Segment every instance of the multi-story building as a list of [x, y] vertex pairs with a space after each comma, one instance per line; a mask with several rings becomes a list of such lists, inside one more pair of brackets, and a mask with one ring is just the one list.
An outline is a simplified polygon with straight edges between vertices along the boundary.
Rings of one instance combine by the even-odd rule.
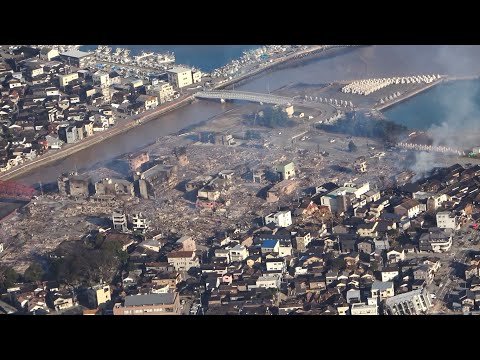
[[280, 282], [281, 282], [279, 278], [275, 276], [261, 275], [256, 281], [256, 286], [259, 288], [279, 288], [280, 286]]
[[111, 300], [111, 295], [110, 286], [105, 284], [101, 284], [96, 286], [95, 286], [87, 290], [87, 296], [90, 307], [95, 308], [96, 308], [100, 305], [106, 303]]
[[430, 228], [428, 233], [425, 233], [420, 236], [419, 243], [419, 250], [422, 251], [445, 252], [449, 251], [452, 245], [452, 237], [451, 230], [447, 229], [443, 230], [438, 228]]
[[58, 129], [58, 135], [60, 140], [67, 143], [75, 143], [78, 139], [78, 133], [75, 126], [63, 126]]
[[64, 87], [74, 80], [78, 79], [79, 78], [79, 74], [76, 72], [73, 73], [61, 75], [58, 76], [61, 88], [62, 87]]
[[[360, 199], [363, 194], [367, 193], [371, 189], [368, 182], [358, 186], [353, 183], [345, 183], [344, 186], [335, 188], [320, 198], [322, 206], [327, 206], [331, 212], [336, 212], [340, 213], [352, 208], [354, 201], [358, 201], [355, 199]], [[366, 204], [366, 200], [364, 199], [364, 204], [360, 203], [359, 206], [363, 206]]]
[[177, 170], [177, 166], [173, 165], [159, 164], [154, 166], [142, 173], [135, 174], [134, 179], [138, 182], [140, 197], [146, 199], [151, 198], [155, 198], [156, 196], [163, 188], [168, 187], [174, 184], [177, 178], [176, 175]]
[[458, 216], [457, 216], [453, 213], [447, 211], [445, 212], [439, 212], [436, 214], [437, 226], [438, 227], [442, 229], [457, 229], [457, 228], [459, 224], [458, 220]]
[[374, 281], [371, 288], [371, 294], [372, 298], [383, 300], [394, 296], [394, 287], [393, 282], [388, 282]]
[[296, 173], [295, 172], [295, 167], [293, 162], [289, 161], [285, 161], [275, 165], [274, 168], [274, 172], [277, 173], [281, 180], [287, 180], [291, 178], [295, 177]]
[[107, 178], [103, 179], [95, 184], [96, 195], [113, 195], [118, 196], [122, 195], [135, 196], [134, 189], [134, 184], [127, 180], [119, 179], [113, 179]]
[[149, 222], [147, 218], [141, 213], [137, 214], [132, 215], [132, 227], [133, 231], [145, 232], [147, 230], [149, 226]]
[[394, 213], [398, 215], [404, 216], [408, 216], [409, 219], [416, 217], [421, 211], [420, 207], [420, 203], [417, 200], [413, 199], [409, 199], [407, 200], [406, 200], [400, 204], [394, 207]]
[[94, 66], [95, 62], [95, 58], [94, 53], [85, 52], [77, 50], [71, 50], [60, 54], [60, 57], [63, 62], [71, 66], [79, 68], [85, 68], [89, 66]]
[[187, 271], [193, 267], [199, 267], [200, 263], [198, 257], [196, 256], [194, 251], [176, 251], [174, 252], [170, 252], [167, 256], [168, 263], [172, 265], [176, 271]]
[[109, 87], [110, 85], [110, 79], [109, 74], [101, 71], [96, 71], [92, 76], [92, 78], [94, 85], [98, 85], [102, 87]]
[[144, 110], [148, 110], [156, 108], [158, 105], [158, 99], [156, 96], [148, 95], [139, 95], [136, 100], [136, 102], [142, 104], [142, 106], [146, 109]]
[[201, 71], [197, 70], [193, 71], [192, 72], [192, 80], [194, 84], [197, 83], [201, 82], [201, 79], [202, 75]]
[[137, 171], [142, 165], [149, 162], [149, 153], [145, 151], [142, 151], [128, 156], [128, 162], [130, 170], [133, 172]]
[[194, 240], [191, 236], [183, 236], [175, 242], [180, 245], [181, 245], [181, 251], [196, 251], [196, 244]]
[[367, 164], [366, 160], [364, 156], [357, 158], [354, 163], [354, 166], [357, 173], [366, 173], [367, 171]]
[[265, 219], [265, 224], [268, 224], [273, 223], [278, 227], [287, 227], [291, 225], [292, 225], [291, 211], [287, 210], [289, 211], [280, 211], [276, 213], [272, 213], [266, 216]]
[[300, 251], [305, 251], [312, 239], [311, 236], [310, 232], [307, 232], [299, 231], [295, 237], [295, 248]]
[[231, 261], [241, 261], [245, 260], [248, 256], [248, 251], [246, 247], [238, 244], [229, 250], [229, 257]]
[[385, 313], [389, 315], [414, 315], [425, 314], [428, 309], [432, 306], [430, 294], [426, 288], [422, 288], [417, 290], [416, 290], [397, 295], [386, 299], [385, 304]]
[[182, 67], [175, 67], [167, 71], [169, 84], [170, 83], [174, 88], [181, 88], [192, 84], [192, 74], [191, 69], [189, 69]]
[[122, 210], [115, 210], [112, 215], [113, 229], [118, 231], [125, 232], [127, 231], [127, 218], [125, 212]]
[[113, 311], [114, 315], [180, 315], [180, 304], [178, 292], [173, 292], [171, 293], [165, 293], [141, 295], [135, 295], [127, 296], [123, 306], [120, 304], [115, 304]]
[[161, 81], [156, 84], [148, 87], [146, 90], [146, 94], [148, 95], [157, 97], [159, 105], [160, 104], [162, 104], [166, 102], [172, 98], [174, 94], [174, 91], [172, 85], [166, 82]]

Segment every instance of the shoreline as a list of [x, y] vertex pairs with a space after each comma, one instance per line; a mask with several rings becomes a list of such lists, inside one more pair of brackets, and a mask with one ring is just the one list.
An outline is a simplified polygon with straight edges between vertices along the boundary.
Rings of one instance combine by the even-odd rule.
[[[53, 153], [48, 153], [30, 162], [22, 164], [0, 174], [0, 181], [6, 181], [18, 179], [27, 174], [43, 166], [51, 164], [115, 136], [126, 132], [134, 128], [143, 124], [159, 118], [159, 117], [172, 111], [190, 104], [195, 101], [194, 93], [184, 98], [165, 107], [159, 107], [151, 112], [146, 114], [142, 114], [127, 120], [127, 122], [100, 133], [94, 135], [78, 143], [72, 144], [72, 146], [65, 148]], [[344, 50], [351, 47], [336, 47], [325, 49], [318, 45], [317, 46], [280, 58], [273, 62], [247, 73], [220, 84], [215, 85], [211, 90], [219, 90], [234, 84], [250, 80], [266, 71], [271, 70], [280, 65], [288, 67], [298, 61], [302, 62], [306, 60], [311, 60], [313, 56], [331, 55], [333, 50]], [[358, 46], [352, 47], [353, 50]]]

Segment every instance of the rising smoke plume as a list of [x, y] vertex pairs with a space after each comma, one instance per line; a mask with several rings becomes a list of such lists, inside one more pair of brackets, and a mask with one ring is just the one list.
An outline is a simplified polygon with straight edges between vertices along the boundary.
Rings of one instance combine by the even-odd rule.
[[[458, 149], [462, 151], [480, 145], [480, 85], [476, 82], [470, 82], [462, 84], [455, 85], [454, 91], [440, 92], [436, 101], [446, 115], [442, 123], [433, 125], [426, 131], [433, 139], [433, 146], [445, 146]], [[438, 55], [433, 61], [446, 70], [442, 75], [455, 76], [470, 76], [479, 75], [478, 56], [472, 55], [478, 51], [478, 46], [443, 46], [438, 49]], [[439, 153], [418, 152], [411, 170], [417, 174], [417, 178], [436, 167], [447, 165], [445, 159], [446, 155]]]

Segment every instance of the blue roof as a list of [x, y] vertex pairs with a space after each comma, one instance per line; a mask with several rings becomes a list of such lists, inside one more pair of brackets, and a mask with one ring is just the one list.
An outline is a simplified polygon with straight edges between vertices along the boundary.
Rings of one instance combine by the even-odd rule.
[[277, 245], [278, 241], [279, 240], [273, 239], [267, 239], [269, 240], [264, 240], [261, 247], [264, 248], [273, 248]]

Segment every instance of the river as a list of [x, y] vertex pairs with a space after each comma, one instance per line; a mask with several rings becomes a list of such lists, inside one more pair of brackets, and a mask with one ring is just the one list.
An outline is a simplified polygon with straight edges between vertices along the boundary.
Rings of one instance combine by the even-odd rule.
[[[272, 91], [293, 82], [316, 84], [328, 83], [337, 80], [417, 74], [436, 73], [462, 76], [465, 75], [480, 74], [480, 62], [476, 61], [480, 56], [480, 46], [400, 46], [373, 46], [352, 49], [335, 57], [312, 59], [294, 67], [281, 69], [262, 74], [236, 88], [240, 90], [262, 92]], [[37, 170], [21, 179], [22, 182], [33, 184], [41, 181], [45, 183], [54, 181], [60, 172], [71, 171], [76, 167], [81, 170], [92, 167], [100, 162], [110, 160], [126, 153], [138, 150], [158, 138], [178, 131], [190, 125], [201, 122], [230, 109], [235, 105], [201, 101], [192, 104], [160, 117], [146, 124], [139, 126], [124, 134], [111, 138], [67, 158], [56, 164]]]

